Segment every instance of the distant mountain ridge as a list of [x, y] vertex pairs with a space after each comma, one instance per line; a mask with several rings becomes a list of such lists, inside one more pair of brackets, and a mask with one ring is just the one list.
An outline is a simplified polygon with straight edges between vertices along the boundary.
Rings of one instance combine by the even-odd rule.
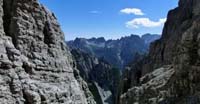
[[123, 68], [132, 61], [134, 61], [135, 55], [135, 54], [139, 53], [143, 54], [148, 53], [148, 48], [151, 42], [160, 38], [160, 35], [154, 34], [144, 34], [144, 35], [140, 37], [137, 35], [132, 35], [120, 38], [121, 39], [111, 40], [106, 40], [102, 37], [98, 38], [84, 39], [86, 38], [76, 38], [76, 39], [72, 41], [68, 41], [67, 43], [69, 46], [70, 47], [74, 49], [78, 49], [82, 51], [90, 54], [95, 56], [99, 58], [102, 58], [114, 66], [115, 66], [121, 69]]

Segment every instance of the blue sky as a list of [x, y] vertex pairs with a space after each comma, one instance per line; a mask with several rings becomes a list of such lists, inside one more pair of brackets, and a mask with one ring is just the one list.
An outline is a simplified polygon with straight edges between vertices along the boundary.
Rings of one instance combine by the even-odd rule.
[[161, 33], [165, 19], [169, 10], [174, 8], [178, 5], [178, 0], [41, 0], [39, 1], [49, 9], [54, 12], [57, 17], [62, 29], [65, 34], [65, 40], [71, 40], [77, 37], [91, 38], [92, 37], [104, 37], [107, 39], [114, 39], [119, 38], [123, 36], [127, 36], [131, 34], [137, 34], [139, 35], [147, 33]]

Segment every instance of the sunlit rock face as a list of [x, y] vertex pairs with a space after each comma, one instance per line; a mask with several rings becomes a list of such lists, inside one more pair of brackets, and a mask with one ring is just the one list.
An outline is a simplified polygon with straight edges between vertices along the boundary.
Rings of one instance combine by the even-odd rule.
[[[124, 75], [122, 82], [126, 82], [127, 79], [134, 83], [130, 85], [126, 83], [122, 83], [123, 88], [125, 92], [121, 91], [123, 92], [120, 96], [120, 103], [123, 104], [156, 104], [200, 104], [200, 98], [199, 90], [200, 82], [199, 84], [200, 76], [199, 72], [200, 68], [200, 9], [200, 0], [179, 0], [179, 6], [168, 13], [167, 21], [165, 24], [163, 32], [161, 39], [156, 41], [151, 45], [150, 50], [148, 57], [139, 62], [138, 62], [131, 66], [127, 72], [131, 72], [131, 75]], [[161, 74], [156, 77], [149, 77], [147, 81], [144, 81], [144, 77], [149, 76], [155, 76], [152, 74], [166, 66], [171, 66], [168, 68]], [[159, 83], [157, 84], [148, 83], [151, 82], [157, 83], [157, 79], [162, 76], [166, 83], [163, 83], [162, 82], [164, 81], [158, 81]], [[146, 87], [146, 85], [154, 87]], [[161, 83], [162, 87], [158, 84]], [[132, 78], [138, 79], [136, 80]]]
[[73, 61], [70, 53], [66, 47], [64, 40], [64, 36], [56, 19], [55, 15], [48, 10], [46, 8], [39, 4], [37, 0], [0, 0], [0, 103], [5, 104], [96, 104], [91, 94], [88, 90], [87, 84], [76, 74], [76, 76], [73, 74], [76, 68], [72, 65]]
[[164, 66], [166, 67], [159, 68], [154, 71], [151, 73], [147, 74], [144, 76], [140, 78], [141, 86], [135, 86], [129, 89], [128, 90], [128, 91], [120, 96], [120, 103], [123, 104], [126, 102], [125, 104], [157, 104], [163, 100], [166, 96], [169, 96], [168, 90], [166, 89], [167, 85], [171, 78], [174, 74], [175, 72], [173, 68], [174, 67], [168, 66]]

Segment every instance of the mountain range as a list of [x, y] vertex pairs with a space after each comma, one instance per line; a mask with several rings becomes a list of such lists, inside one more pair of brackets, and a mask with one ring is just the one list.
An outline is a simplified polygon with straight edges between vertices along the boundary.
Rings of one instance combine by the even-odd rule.
[[[64, 39], [64, 35], [54, 14], [47, 9], [36, 0], [0, 0], [0, 103], [3, 104], [200, 104], [200, 0], [179, 0], [178, 7], [168, 12], [167, 19], [161, 37], [154, 36], [147, 34], [141, 37], [133, 35], [114, 40], [106, 40], [103, 38], [94, 38], [88, 39], [80, 38], [66, 43]], [[119, 68], [123, 69], [121, 75], [115, 66]]]
[[78, 49], [84, 52], [92, 55], [98, 58], [100, 58], [106, 61], [112, 65], [121, 69], [125, 68], [124, 67], [135, 59], [135, 55], [138, 53], [143, 54], [147, 54], [148, 52], [148, 48], [151, 42], [152, 42], [160, 38], [160, 35], [154, 34], [146, 34], [141, 37], [140, 37], [137, 35], [132, 35], [124, 37], [120, 38], [122, 39], [112, 40], [106, 40], [102, 37], [98, 38], [84, 39], [86, 38], [76, 38], [75, 40], [67, 42], [68, 46], [73, 49]]

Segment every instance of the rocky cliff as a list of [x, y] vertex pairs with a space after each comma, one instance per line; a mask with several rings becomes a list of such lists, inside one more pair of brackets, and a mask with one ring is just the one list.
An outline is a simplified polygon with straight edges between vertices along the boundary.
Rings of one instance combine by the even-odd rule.
[[[151, 44], [149, 56], [139, 62], [135, 64], [130, 68], [128, 72], [132, 72], [134, 74], [127, 76], [129, 75], [125, 75], [121, 82], [126, 82], [129, 80], [136, 83], [131, 85], [122, 83], [124, 91], [120, 97], [120, 103], [123, 104], [169, 104], [199, 104], [200, 102], [199, 86], [200, 86], [199, 80], [200, 58], [200, 0], [179, 0], [179, 6], [168, 13], [167, 21], [165, 24], [163, 32], [161, 39]], [[138, 80], [132, 79], [134, 75]]]
[[76, 60], [76, 64], [77, 68], [80, 72], [80, 75], [85, 79], [89, 86], [90, 90], [94, 96], [95, 100], [96, 100], [97, 104], [117, 104], [115, 103], [117, 96], [116, 98], [120, 77], [120, 70], [113, 67], [108, 63], [102, 59], [99, 59], [93, 56], [83, 52], [79, 50], [72, 49], [71, 52], [74, 57], [74, 60]]
[[79, 49], [85, 52], [93, 55], [99, 58], [103, 58], [112, 65], [113, 65], [121, 69], [122, 69], [128, 64], [135, 59], [135, 55], [136, 53], [140, 53], [143, 54], [148, 53], [148, 48], [151, 42], [156, 41], [154, 40], [161, 38], [159, 37], [161, 36], [157, 35], [146, 34], [141, 37], [137, 36], [139, 35], [133, 35], [120, 38], [122, 39], [112, 40], [107, 40], [107, 41], [103, 38], [92, 38], [90, 39], [78, 38], [73, 41], [69, 41], [68, 44], [70, 47], [74, 48]]
[[82, 80], [78, 74], [74, 75], [76, 68], [72, 65], [73, 61], [70, 53], [66, 47], [64, 40], [64, 36], [56, 19], [55, 15], [48, 10], [46, 8], [39, 4], [37, 0], [0, 0], [0, 103], [3, 104], [65, 104], [96, 104], [91, 94], [88, 89], [87, 84]]

